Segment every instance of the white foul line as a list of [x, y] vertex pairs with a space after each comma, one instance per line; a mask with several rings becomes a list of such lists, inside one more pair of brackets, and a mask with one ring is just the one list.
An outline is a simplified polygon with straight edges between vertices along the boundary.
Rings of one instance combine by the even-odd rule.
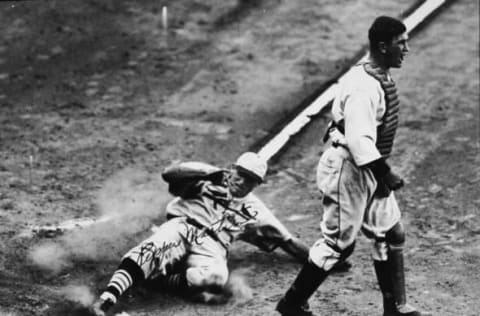
[[[342, 80], [351, 70], [351, 69], [341, 76], [337, 82], [331, 85], [306, 108], [290, 122], [275, 136], [257, 152], [258, 154], [267, 161], [277, 153], [285, 146], [292, 136], [296, 135], [297, 133], [311, 121], [311, 117], [318, 114], [333, 100], [339, 85], [338, 82]], [[407, 17], [403, 21], [409, 33], [430, 15], [448, 0], [427, 0], [412, 13]], [[365, 54], [359, 61], [367, 57]]]

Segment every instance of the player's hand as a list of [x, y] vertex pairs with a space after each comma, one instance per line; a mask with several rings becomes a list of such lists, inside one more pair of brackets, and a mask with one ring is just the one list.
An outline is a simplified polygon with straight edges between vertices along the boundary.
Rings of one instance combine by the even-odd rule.
[[389, 196], [391, 192], [400, 189], [404, 184], [404, 180], [394, 173], [390, 171], [386, 173], [386, 175], [381, 178], [377, 180], [377, 187], [375, 193], [376, 196], [381, 198], [385, 198]]
[[394, 191], [399, 189], [404, 186], [404, 182], [402, 178], [396, 174], [391, 171], [390, 171], [384, 176], [383, 180], [385, 184], [389, 189]]
[[375, 196], [381, 198], [385, 198], [389, 196], [391, 192], [391, 190], [386, 184], [383, 180], [383, 178], [382, 178], [378, 180], [377, 181], [377, 186], [375, 192]]

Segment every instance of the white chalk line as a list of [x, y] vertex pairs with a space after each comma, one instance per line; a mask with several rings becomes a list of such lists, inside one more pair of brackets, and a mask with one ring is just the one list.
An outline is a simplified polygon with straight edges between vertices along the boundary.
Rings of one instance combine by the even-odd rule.
[[[289, 140], [311, 122], [312, 117], [319, 114], [334, 98], [340, 82], [347, 76], [351, 69], [350, 69], [337, 80], [337, 82], [331, 85], [297, 116], [291, 121], [275, 136], [257, 152], [261, 157], [268, 161], [276, 154], [287, 144]], [[28, 231], [31, 233], [50, 232], [70, 230], [89, 226], [100, 223], [106, 222], [112, 220], [115, 216], [107, 216], [96, 219], [89, 218], [68, 220], [58, 225], [34, 226]], [[407, 29], [408, 34], [412, 31], [434, 12], [449, 0], [427, 0], [408, 16], [403, 21]], [[369, 55], [365, 55], [353, 64], [355, 64], [365, 59]]]

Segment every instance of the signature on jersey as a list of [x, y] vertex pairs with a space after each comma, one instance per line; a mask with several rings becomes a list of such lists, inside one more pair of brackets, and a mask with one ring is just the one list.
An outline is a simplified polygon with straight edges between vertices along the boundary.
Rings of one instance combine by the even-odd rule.
[[195, 243], [199, 245], [202, 244], [202, 239], [208, 235], [219, 235], [217, 234], [224, 230], [231, 231], [238, 231], [242, 230], [245, 225], [255, 219], [258, 214], [258, 211], [253, 211], [249, 210], [249, 206], [242, 205], [241, 211], [230, 209], [226, 209], [222, 216], [216, 221], [212, 223], [210, 227], [205, 227], [199, 230], [195, 227], [192, 227], [186, 224], [185, 223], [187, 240], [190, 244]]
[[150, 241], [143, 244], [138, 251], [134, 252], [137, 257], [137, 265], [142, 266], [145, 264], [149, 264], [152, 269], [154, 265], [161, 266], [164, 260], [170, 260], [174, 254], [171, 251], [184, 245], [182, 243], [202, 245], [204, 237], [214, 234], [216, 235], [224, 230], [235, 231], [241, 230], [246, 224], [255, 219], [258, 214], [258, 211], [251, 211], [248, 206], [242, 205], [241, 211], [228, 209], [224, 212], [220, 219], [216, 221], [209, 227], [204, 227], [202, 230], [184, 223], [186, 231], [185, 236], [185, 240], [181, 240], [172, 242], [168, 242], [164, 241], [160, 247], [157, 247], [154, 242]]
[[160, 247], [157, 247], [154, 242], [150, 241], [143, 244], [137, 252], [133, 252], [137, 257], [136, 261], [139, 266], [143, 267], [144, 264], [149, 264], [151, 270], [156, 266], [154, 265], [161, 266], [164, 260], [169, 260], [172, 256], [171, 250], [182, 246], [182, 240], [172, 242], [166, 242], [164, 241]]

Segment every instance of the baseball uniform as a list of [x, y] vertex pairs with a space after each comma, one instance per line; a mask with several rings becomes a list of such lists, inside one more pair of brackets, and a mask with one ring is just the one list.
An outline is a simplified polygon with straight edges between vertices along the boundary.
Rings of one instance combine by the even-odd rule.
[[[182, 262], [186, 265], [187, 281], [189, 286], [195, 287], [211, 285], [223, 286], [227, 282], [228, 276], [227, 261], [228, 251], [232, 243], [236, 240], [243, 240], [253, 244], [266, 251], [272, 251], [280, 243], [293, 237], [286, 228], [254, 194], [250, 193], [242, 198], [233, 198], [227, 194], [217, 198], [209, 193], [214, 192], [226, 192], [227, 188], [224, 183], [214, 184], [209, 181], [205, 181], [199, 186], [198, 193], [190, 198], [175, 197], [167, 206], [166, 210], [168, 221], [159, 226], [153, 235], [129, 251], [124, 258], [129, 258], [140, 266], [146, 278], [153, 278], [159, 275], [167, 275], [175, 265]], [[208, 190], [202, 189], [208, 186]]]
[[363, 166], [382, 157], [387, 158], [390, 152], [397, 122], [398, 102], [394, 84], [388, 72], [382, 71], [368, 63], [362, 63], [355, 66], [342, 81], [337, 95], [332, 106], [333, 119], [342, 131], [344, 139], [334, 141], [343, 145], [331, 146], [322, 154], [317, 167], [317, 183], [320, 190], [324, 195], [324, 213], [321, 225], [323, 237], [316, 242], [310, 251], [310, 258], [317, 265], [328, 272], [339, 259], [342, 251], [353, 243], [361, 228], [369, 238], [376, 238], [373, 255], [374, 259], [386, 260], [386, 244], [382, 241], [387, 231], [400, 221], [400, 212], [393, 192], [386, 197], [378, 198], [375, 194], [377, 182], [371, 170]]

